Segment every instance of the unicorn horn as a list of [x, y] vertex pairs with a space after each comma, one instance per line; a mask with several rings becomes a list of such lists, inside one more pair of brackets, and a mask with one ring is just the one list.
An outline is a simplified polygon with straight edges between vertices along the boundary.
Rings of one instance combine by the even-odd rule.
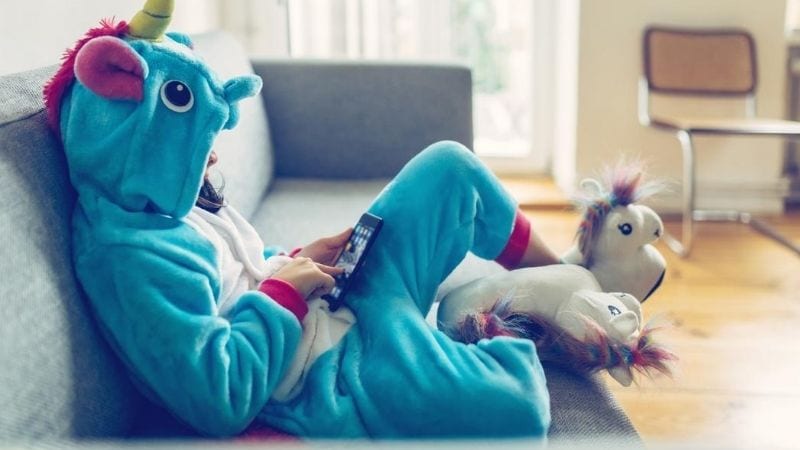
[[154, 41], [161, 41], [166, 30], [170, 23], [174, 7], [174, 0], [147, 0], [142, 10], [138, 11], [129, 24], [128, 35], [134, 38], [144, 39]]

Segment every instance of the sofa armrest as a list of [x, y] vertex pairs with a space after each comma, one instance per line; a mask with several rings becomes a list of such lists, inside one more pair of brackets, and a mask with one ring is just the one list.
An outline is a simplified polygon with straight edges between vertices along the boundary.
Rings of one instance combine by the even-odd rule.
[[274, 147], [276, 176], [292, 177], [339, 178], [384, 178], [394, 176], [408, 160], [431, 143], [441, 140], [454, 140], [472, 148], [472, 86], [470, 69], [463, 66], [426, 64], [284, 60], [253, 60], [254, 71], [264, 79], [263, 99], [267, 109]]

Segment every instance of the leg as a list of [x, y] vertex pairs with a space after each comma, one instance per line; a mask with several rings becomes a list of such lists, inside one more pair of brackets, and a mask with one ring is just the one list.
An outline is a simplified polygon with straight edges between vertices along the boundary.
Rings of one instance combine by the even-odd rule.
[[431, 328], [408, 297], [383, 296], [370, 299], [373, 305], [382, 303], [382, 314], [360, 315], [358, 321], [340, 344], [322, 355], [314, 364], [305, 380], [303, 392], [296, 398], [285, 404], [270, 402], [259, 417], [262, 421], [278, 429], [297, 435], [326, 438], [352, 438], [369, 436], [373, 438], [484, 437], [544, 437], [550, 425], [550, 404], [544, 373], [532, 341], [500, 337], [470, 345], [453, 341], [441, 332]]
[[549, 425], [549, 398], [542, 369], [532, 341], [516, 339], [492, 339], [469, 345], [453, 341], [443, 333], [430, 327], [424, 318], [438, 286], [470, 250], [482, 258], [495, 259], [506, 251], [513, 230], [524, 231], [520, 253], [525, 254], [530, 247], [528, 236], [530, 228], [498, 181], [472, 153], [454, 143], [439, 143], [427, 149], [408, 165], [377, 199], [370, 211], [385, 218], [384, 229], [374, 247], [376, 258], [367, 262], [369, 266], [350, 300], [358, 319], [348, 353], [359, 355], [351, 367], [358, 367], [346, 375], [349, 392], [358, 392], [357, 407], [370, 436], [465, 436], [543, 436]]
[[454, 143], [437, 143], [412, 160], [376, 200], [369, 211], [384, 218], [384, 226], [345, 300], [357, 315], [357, 322], [342, 342], [319, 358], [307, 376], [303, 393], [287, 405], [270, 404], [262, 417], [269, 424], [294, 433], [320, 437], [503, 436], [544, 436], [549, 425], [549, 400], [543, 372], [532, 341], [499, 337], [470, 345], [453, 341], [424, 321], [439, 284], [469, 250], [486, 259], [495, 259], [507, 246], [517, 215], [516, 206], [491, 173], [467, 150]]
[[[399, 295], [409, 293], [423, 314], [427, 313], [439, 284], [470, 251], [483, 258], [496, 259], [508, 244], [517, 216], [517, 205], [504, 190], [497, 179], [474, 155], [461, 145], [451, 142], [440, 142], [424, 150], [408, 164], [378, 197], [371, 207], [370, 212], [384, 219], [383, 227], [362, 270], [354, 281], [352, 296], [371, 297], [370, 293], [385, 292], [389, 289]], [[523, 245], [527, 246], [528, 236], [523, 236]]]

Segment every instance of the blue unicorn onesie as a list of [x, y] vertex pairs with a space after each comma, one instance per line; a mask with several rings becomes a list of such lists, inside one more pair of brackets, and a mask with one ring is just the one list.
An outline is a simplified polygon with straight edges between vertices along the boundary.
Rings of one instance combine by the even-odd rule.
[[[369, 211], [385, 220], [364, 268], [356, 277], [341, 312], [329, 313], [321, 299], [297, 303], [298, 293], [271, 279], [263, 261], [253, 261], [252, 253], [237, 265], [259, 267], [264, 270], [240, 269], [253, 280], [236, 289], [226, 285], [231, 253], [222, 254], [215, 220], [224, 222], [251, 243], [263, 244], [230, 205], [204, 217], [195, 206], [216, 134], [237, 124], [237, 101], [258, 94], [262, 80], [251, 74], [221, 82], [193, 52], [187, 36], [165, 32], [173, 2], [150, 0], [130, 24], [102, 22], [66, 54], [63, 65], [44, 90], [50, 118], [63, 143], [72, 183], [79, 195], [73, 217], [75, 269], [103, 333], [128, 368], [131, 378], [148, 396], [203, 434], [217, 436], [235, 435], [254, 422], [297, 435], [315, 437], [544, 436], [549, 426], [549, 399], [542, 370], [533, 342], [503, 336], [469, 345], [454, 341], [425, 322], [439, 284], [469, 252], [491, 260], [507, 253], [514, 234], [527, 241], [526, 224], [498, 182], [468, 150], [452, 142], [436, 143], [413, 159], [377, 198]], [[307, 343], [311, 318], [339, 324], [340, 335]], [[314, 356], [298, 365], [298, 354]]]

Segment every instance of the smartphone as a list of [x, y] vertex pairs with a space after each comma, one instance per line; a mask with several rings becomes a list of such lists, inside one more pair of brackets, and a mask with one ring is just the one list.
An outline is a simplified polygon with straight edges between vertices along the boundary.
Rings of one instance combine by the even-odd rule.
[[334, 265], [334, 266], [344, 268], [344, 272], [336, 278], [336, 284], [330, 293], [322, 297], [329, 305], [331, 311], [337, 310], [341, 305], [349, 287], [351, 279], [363, 264], [366, 255], [380, 230], [383, 220], [376, 216], [369, 213], [364, 213], [354, 228], [345, 246]]

